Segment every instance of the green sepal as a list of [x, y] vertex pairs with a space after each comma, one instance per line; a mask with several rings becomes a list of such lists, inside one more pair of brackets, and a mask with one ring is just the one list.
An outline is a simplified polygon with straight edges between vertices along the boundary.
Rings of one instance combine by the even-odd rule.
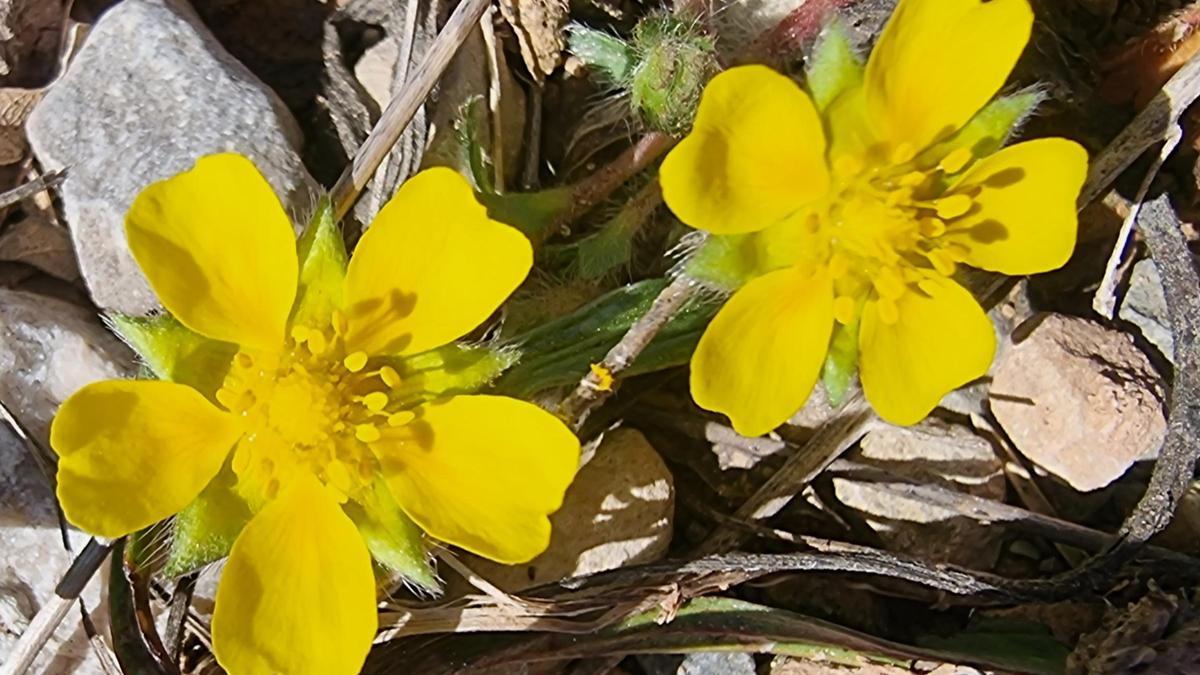
[[385, 569], [400, 574], [426, 594], [437, 595], [441, 593], [441, 587], [433, 568], [425, 545], [422, 531], [401, 509], [382, 480], [377, 478], [371, 488], [346, 503], [344, 510], [357, 527], [374, 560]]
[[689, 276], [717, 290], [728, 291], [736, 290], [749, 281], [769, 271], [767, 257], [756, 233], [729, 235], [709, 235], [688, 259], [683, 268]]
[[577, 24], [568, 27], [568, 50], [589, 67], [600, 73], [605, 80], [614, 85], [623, 86], [628, 82], [635, 64], [635, 52], [629, 44], [620, 38], [608, 33]]
[[324, 327], [330, 324], [333, 310], [341, 305], [343, 284], [348, 258], [340, 229], [334, 220], [330, 202], [327, 196], [321, 198], [313, 215], [298, 242], [299, 281], [292, 322], [299, 325]]
[[535, 192], [498, 194], [483, 192], [477, 193], [477, 198], [487, 208], [489, 217], [500, 222], [508, 224], [521, 231], [536, 245], [552, 235], [556, 224], [561, 222], [572, 206], [573, 191], [569, 185]]
[[165, 312], [154, 316], [136, 317], [110, 311], [106, 317], [111, 327], [140, 357], [143, 363], [156, 378], [188, 385], [211, 398], [222, 383], [230, 363], [238, 348], [232, 343], [214, 340], [196, 333]]
[[806, 75], [807, 85], [817, 109], [823, 112], [842, 93], [860, 84], [863, 79], [865, 67], [843, 23], [839, 19], [834, 19], [825, 25], [817, 39], [806, 63]]
[[401, 383], [393, 391], [396, 399], [410, 405], [448, 396], [474, 393], [486, 387], [520, 358], [518, 350], [484, 345], [473, 345], [452, 343], [422, 353], [406, 357], [392, 357], [388, 361], [400, 377]]
[[1014, 131], [1037, 107], [1045, 98], [1045, 93], [1035, 87], [1027, 89], [993, 100], [968, 121], [966, 125], [950, 138], [932, 146], [918, 156], [915, 163], [924, 168], [935, 166], [940, 160], [952, 151], [963, 147], [968, 148], [976, 159], [993, 154], [1005, 144]]
[[235, 491], [236, 476], [227, 461], [218, 474], [195, 499], [176, 515], [174, 522], [174, 533], [163, 573], [169, 576], [176, 576], [195, 571], [228, 555], [237, 537], [252, 516], [250, 509], [242, 498]]
[[[831, 407], [836, 409], [842, 405], [853, 381], [857, 373], [860, 318], [856, 318], [851, 324], [847, 325], [835, 322], [829, 347], [822, 371], [822, 382], [826, 392], [827, 399]], [[861, 315], [861, 305], [857, 314]]]
[[[530, 398], [552, 387], [574, 384], [588, 372], [590, 364], [599, 363], [607, 352], [648, 309], [669, 281], [665, 279], [649, 279], [614, 290], [570, 314], [543, 324], [513, 339], [522, 353], [521, 360], [496, 381], [494, 392], [521, 398]], [[695, 301], [689, 303], [664, 326], [624, 375], [636, 375], [678, 366], [687, 363], [700, 337], [719, 305], [713, 302]]]

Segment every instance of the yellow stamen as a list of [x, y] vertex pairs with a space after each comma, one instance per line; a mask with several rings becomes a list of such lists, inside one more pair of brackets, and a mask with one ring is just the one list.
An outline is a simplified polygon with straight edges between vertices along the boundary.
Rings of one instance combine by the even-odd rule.
[[309, 352], [315, 356], [321, 355], [326, 349], [328, 345], [325, 335], [322, 332], [314, 330], [308, 334], [307, 347]]
[[940, 249], [935, 249], [924, 254], [938, 273], [948, 277], [954, 274], [956, 267], [954, 260], [944, 251]]
[[956, 194], [938, 199], [935, 203], [935, 207], [938, 217], [944, 220], [960, 217], [968, 212], [973, 204], [972, 200], [968, 195], [962, 194]]
[[919, 231], [922, 236], [930, 238], [938, 237], [945, 233], [946, 229], [945, 223], [938, 218], [926, 217], [919, 220]]
[[415, 419], [415, 414], [410, 411], [400, 411], [389, 416], [387, 421], [389, 426], [394, 427], [404, 426]]
[[381, 433], [378, 428], [371, 424], [361, 424], [355, 427], [355, 437], [359, 440], [365, 443], [372, 443], [378, 441], [381, 437]]
[[834, 302], [834, 317], [837, 322], [843, 325], [850, 325], [854, 320], [857, 314], [857, 302], [853, 298], [846, 296], [838, 296]]
[[381, 379], [388, 388], [396, 388], [400, 383], [400, 379], [399, 375], [395, 369], [389, 366], [384, 366], [380, 369], [379, 374]]
[[390, 402], [387, 394], [380, 392], [373, 392], [366, 395], [363, 399], [364, 404], [369, 411], [376, 412], [380, 411]]
[[882, 267], [872, 280], [873, 285], [881, 297], [892, 299], [896, 299], [902, 296], [906, 289], [903, 278], [899, 272], [893, 268], [889, 267]]
[[972, 160], [973, 154], [969, 148], [965, 147], [960, 147], [947, 154], [939, 163], [939, 167], [944, 173], [949, 175], [958, 173]]
[[363, 369], [367, 363], [368, 357], [366, 353], [362, 351], [358, 351], [350, 354], [343, 359], [343, 364], [346, 369], [353, 373], [357, 373]]

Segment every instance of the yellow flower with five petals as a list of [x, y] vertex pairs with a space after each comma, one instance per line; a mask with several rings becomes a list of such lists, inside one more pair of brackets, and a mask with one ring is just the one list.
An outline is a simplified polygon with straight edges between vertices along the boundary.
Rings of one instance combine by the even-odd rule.
[[532, 264], [531, 245], [519, 231], [489, 219], [465, 180], [450, 169], [427, 169], [402, 186], [361, 239], [347, 265], [338, 230], [331, 223], [324, 239], [304, 238], [299, 256], [291, 223], [268, 183], [248, 160], [232, 153], [202, 157], [191, 170], [145, 188], [128, 213], [126, 229], [131, 251], [167, 311], [225, 358], [213, 387], [162, 381], [102, 381], [85, 387], [63, 403], [52, 425], [51, 442], [59, 456], [58, 495], [69, 521], [104, 538], [126, 535], [180, 512], [223, 472], [232, 472], [235, 492], [252, 515], [236, 537], [217, 591], [212, 642], [219, 663], [231, 673], [351, 673], [362, 665], [377, 628], [373, 555], [380, 537], [413, 537], [412, 522], [435, 538], [507, 564], [527, 561], [546, 549], [550, 534], [548, 515], [558, 508], [577, 467], [580, 444], [564, 423], [531, 403], [490, 395], [420, 396], [421, 378], [408, 378], [403, 359], [445, 345], [465, 335], [487, 318], [525, 278]]
[[1026, 0], [901, 0], [861, 72], [843, 82], [834, 96], [822, 90], [817, 102], [791, 80], [763, 66], [740, 66], [717, 75], [705, 89], [692, 130], [665, 159], [660, 173], [664, 200], [684, 224], [734, 242], [753, 263], [754, 277], [737, 289], [706, 330], [692, 358], [691, 390], [699, 406], [728, 415], [739, 433], [759, 436], [784, 422], [806, 401], [818, 378], [835, 330], [856, 329], [859, 372], [865, 396], [884, 420], [909, 425], [925, 417], [949, 391], [987, 373], [995, 350], [994, 328], [972, 295], [951, 278], [959, 264], [1019, 276], [1062, 266], [1073, 251], [1077, 226], [1075, 203], [1087, 170], [1087, 154], [1077, 143], [1056, 137], [1022, 142], [985, 156], [967, 126], [1003, 85], [1030, 37], [1033, 15]]

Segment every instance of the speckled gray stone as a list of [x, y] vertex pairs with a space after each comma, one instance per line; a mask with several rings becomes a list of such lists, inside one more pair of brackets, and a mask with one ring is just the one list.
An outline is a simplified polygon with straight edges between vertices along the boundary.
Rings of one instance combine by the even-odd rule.
[[1174, 365], [1174, 344], [1169, 313], [1159, 272], [1153, 260], [1148, 258], [1136, 262], [1133, 268], [1128, 289], [1121, 303], [1118, 317], [1135, 325], [1146, 340]]
[[97, 380], [127, 377], [136, 371], [132, 352], [103, 327], [98, 317], [89, 311], [64, 301], [24, 292], [0, 289], [0, 399], [40, 442], [47, 443], [50, 423], [60, 403], [84, 385]]
[[69, 176], [61, 188], [64, 209], [86, 283], [97, 305], [137, 315], [157, 307], [157, 302], [128, 250], [124, 233], [124, 216], [138, 192], [147, 185], [187, 169], [202, 155], [233, 150], [252, 158], [293, 214], [307, 212], [315, 202], [314, 184], [297, 155], [302, 142], [299, 127], [281, 100], [219, 44], [187, 4], [176, 0], [124, 0], [102, 16], [63, 78], [53, 86], [28, 120], [28, 135], [35, 153], [46, 169], [69, 168]]

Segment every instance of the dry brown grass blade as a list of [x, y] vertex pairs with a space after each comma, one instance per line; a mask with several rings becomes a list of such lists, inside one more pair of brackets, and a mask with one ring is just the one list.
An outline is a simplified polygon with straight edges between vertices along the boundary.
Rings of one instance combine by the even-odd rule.
[[402, 91], [390, 101], [377, 123], [333, 188], [330, 194], [335, 220], [340, 220], [350, 209], [439, 79], [460, 47], [474, 28], [489, 5], [489, 0], [464, 0], [450, 17], [430, 48], [425, 59], [413, 74]]

